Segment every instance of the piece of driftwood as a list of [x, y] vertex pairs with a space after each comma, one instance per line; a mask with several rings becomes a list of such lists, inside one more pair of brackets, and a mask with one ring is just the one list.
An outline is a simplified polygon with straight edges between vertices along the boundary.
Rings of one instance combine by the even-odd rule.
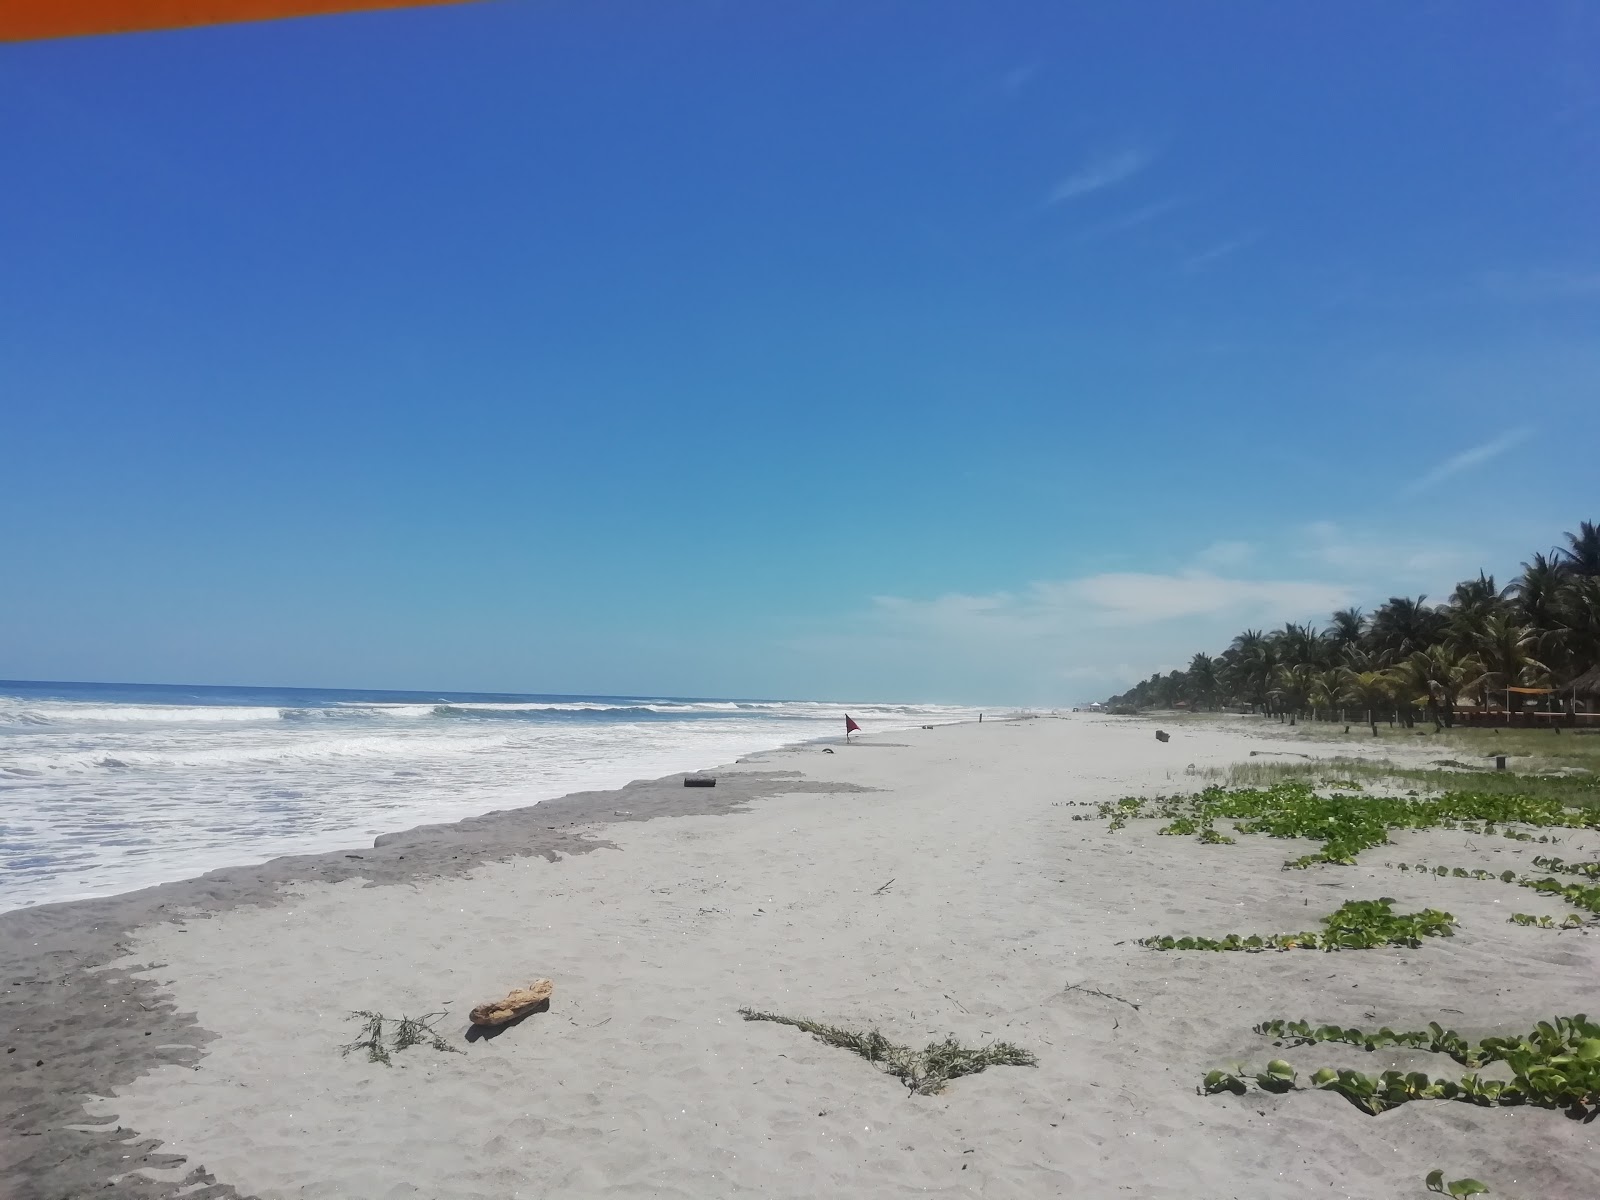
[[1155, 735], [1157, 740], [1164, 743], [1169, 741], [1170, 735], [1166, 732], [1162, 730], [1156, 730]]
[[469, 1014], [473, 1024], [492, 1026], [505, 1024], [538, 1009], [546, 1007], [553, 990], [553, 982], [547, 979], [538, 979], [525, 988], [515, 988], [504, 998], [474, 1007]]
[[717, 782], [715, 777], [707, 776], [685, 776], [684, 783], [684, 787], [715, 787]]

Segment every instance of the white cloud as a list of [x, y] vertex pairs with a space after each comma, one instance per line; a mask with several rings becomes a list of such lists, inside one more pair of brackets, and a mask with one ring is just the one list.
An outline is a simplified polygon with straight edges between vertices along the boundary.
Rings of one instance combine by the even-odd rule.
[[1508, 431], [1492, 440], [1457, 454], [1439, 464], [1409, 485], [1403, 494], [1412, 495], [1437, 485], [1454, 476], [1488, 462], [1527, 440], [1533, 433], [1532, 429], [1525, 427]]
[[1473, 569], [1474, 554], [1458, 544], [1447, 542], [1400, 542], [1347, 532], [1333, 521], [1318, 521], [1304, 527], [1301, 557], [1344, 574], [1355, 575], [1377, 575], [1388, 581], [1384, 586], [1396, 586], [1401, 583], [1452, 578]]
[[1098, 619], [1108, 624], [1144, 624], [1188, 616], [1209, 616], [1232, 613], [1268, 624], [1323, 615], [1350, 602], [1353, 595], [1349, 586], [1306, 581], [1230, 579], [1195, 570], [1175, 575], [1132, 573], [1096, 575], [1070, 586], [1092, 606]]
[[1061, 203], [1118, 184], [1143, 170], [1152, 160], [1150, 154], [1131, 148], [1090, 161], [1057, 184], [1050, 196], [1050, 204]]
[[1197, 569], [1176, 574], [1105, 573], [1073, 580], [1033, 582], [1023, 593], [998, 592], [985, 595], [950, 594], [926, 600], [881, 596], [874, 599], [877, 611], [893, 623], [951, 636], [1025, 638], [1063, 636], [1080, 632], [1086, 626], [1151, 624], [1183, 617], [1231, 615], [1269, 623], [1322, 615], [1353, 601], [1349, 586], [1310, 581], [1230, 579]]
[[1238, 566], [1250, 561], [1254, 557], [1255, 549], [1252, 544], [1244, 541], [1222, 540], [1211, 544], [1196, 555], [1196, 561], [1205, 566], [1220, 568]]
[[[853, 669], [864, 663], [892, 663], [908, 676], [993, 681], [984, 690], [1017, 703], [1069, 703], [1117, 691], [1162, 663], [1185, 663], [1197, 649], [1220, 650], [1241, 627], [1278, 625], [1287, 620], [1325, 620], [1329, 613], [1358, 599], [1352, 586], [1311, 580], [1238, 578], [1195, 568], [1171, 574], [1124, 572], [1036, 582], [1011, 592], [953, 593], [930, 597], [877, 596], [869, 613], [851, 628], [808, 639], [803, 651], [811, 660], [826, 660]], [[1237, 557], [1241, 542], [1220, 551]]]

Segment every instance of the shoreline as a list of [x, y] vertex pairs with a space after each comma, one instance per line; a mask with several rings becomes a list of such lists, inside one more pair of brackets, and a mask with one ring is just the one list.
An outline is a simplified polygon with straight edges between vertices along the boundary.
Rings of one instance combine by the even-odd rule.
[[[485, 780], [445, 778], [413, 795], [401, 792], [377, 805], [360, 795], [351, 806], [352, 816], [325, 821], [319, 812], [300, 813], [300, 826], [273, 830], [274, 813], [262, 812], [253, 824], [178, 803], [171, 806], [182, 815], [173, 819], [158, 807], [151, 839], [121, 848], [89, 838], [87, 862], [72, 853], [79, 842], [41, 843], [37, 850], [50, 864], [36, 874], [23, 868], [0, 904], [0, 914], [50, 904], [104, 899], [229, 868], [250, 869], [278, 858], [312, 856], [369, 846], [373, 839], [428, 824], [450, 824], [493, 812], [518, 810], [584, 792], [614, 790], [634, 781], [701, 769], [706, 762], [731, 763], [833, 738], [836, 726], [801, 717], [798, 729], [775, 721], [761, 728], [723, 730], [718, 721], [687, 722], [664, 744], [654, 730], [619, 741], [611, 724], [594, 725], [594, 747], [575, 747], [563, 758], [521, 744], [497, 757], [520, 768], [513, 774], [488, 772]], [[25, 794], [19, 813], [25, 824], [46, 828], [83, 822], [70, 802], [33, 800]], [[138, 825], [146, 798], [112, 793], [103, 819]], [[287, 796], [316, 795], [326, 783], [291, 771]], [[215, 780], [209, 790], [231, 810], [232, 783]], [[914, 716], [874, 717], [891, 734]], [[316, 726], [371, 737], [364, 729], [339, 722]], [[372, 759], [369, 777], [385, 783], [385, 759]], [[136, 754], [183, 754], [163, 745], [134, 748]], [[26, 861], [36, 839], [25, 838], [13, 851]], [[393, 773], [419, 779], [432, 769], [419, 767]], [[603, 697], [574, 703], [606, 705], [614, 698]], [[92, 791], [96, 785], [91, 777], [74, 785]], [[294, 756], [275, 745], [261, 753]], [[253, 798], [240, 805], [247, 813], [260, 802]], [[341, 806], [324, 804], [322, 812], [339, 812]], [[254, 696], [256, 700], [280, 701], [280, 696]], [[519, 757], [533, 755], [523, 772]], [[31, 779], [13, 781], [26, 789]], [[397, 736], [389, 729], [375, 736]]]
[[[114, 897], [37, 906], [0, 915], [0, 971], [11, 1083], [0, 1118], [0, 1193], [28, 1200], [87, 1194], [121, 1197], [276, 1197], [812, 1194], [813, 1175], [842, 1195], [1214, 1195], [1266, 1200], [1288, 1184], [1355, 1197], [1398, 1194], [1434, 1165], [1490, 1178], [1492, 1166], [1526, 1161], [1547, 1195], [1582, 1193], [1600, 1174], [1571, 1157], [1587, 1134], [1555, 1113], [1416, 1104], [1375, 1122], [1328, 1093], [1233, 1100], [1192, 1094], [1203, 1071], [1244, 1054], [1250, 1024], [1274, 1013], [1399, 1027], [1449, 1003], [1463, 1028], [1487, 1028], [1577, 1010], [1600, 961], [1589, 936], [1505, 931], [1495, 892], [1478, 883], [1400, 878], [1375, 866], [1282, 873], [1286, 844], [1255, 837], [1219, 848], [1070, 818], [1119, 795], [1194, 790], [1185, 774], [1243, 760], [1264, 738], [1249, 731], [1190, 727], [1157, 744], [1149, 721], [1081, 715], [904, 730], [829, 748], [802, 742], [715, 768], [717, 788], [683, 788], [683, 773], [380, 837], [372, 848], [284, 858]], [[1132, 943], [1151, 931], [1304, 926], [1308, 914], [1380, 888], [1411, 906], [1446, 898], [1472, 924], [1441, 948], [1320, 955], [1158, 955]], [[925, 1098], [793, 1030], [738, 1021], [740, 1004], [869, 1028], [916, 1045], [950, 1031], [970, 1043], [1010, 1040], [1039, 1054], [1038, 1068], [996, 1068]], [[464, 1055], [409, 1050], [393, 1070], [338, 1055], [350, 1009], [454, 1012], [440, 1027]], [[532, 973], [556, 979], [552, 1009], [493, 1041], [460, 1043], [460, 1013]], [[1421, 855], [1438, 832], [1405, 836]], [[1330, 969], [1360, 986], [1330, 992]]]
[[[132, 930], [160, 923], [207, 919], [240, 907], [275, 905], [289, 885], [364, 880], [371, 888], [462, 876], [486, 863], [536, 856], [550, 861], [612, 847], [612, 842], [583, 837], [577, 830], [650, 821], [660, 817], [726, 815], [769, 796], [818, 790], [790, 771], [728, 773], [761, 757], [830, 740], [792, 742], [728, 764], [635, 781], [616, 789], [576, 792], [526, 806], [379, 835], [370, 846], [285, 856], [250, 865], [221, 867], [192, 877], [109, 896], [53, 902], [0, 912], [0, 1021], [17, 1054], [5, 1063], [13, 1078], [24, 1061], [41, 1062], [41, 1078], [14, 1084], [0, 1110], [0, 1128], [18, 1131], [9, 1146], [0, 1141], [0, 1183], [19, 1199], [53, 1194], [31, 1162], [42, 1157], [44, 1177], [64, 1173], [76, 1182], [127, 1174], [127, 1146], [84, 1139], [65, 1127], [86, 1120], [80, 1095], [103, 1094], [158, 1065], [197, 1062], [211, 1034], [160, 997], [157, 986], [105, 966], [120, 956], [119, 940]], [[78, 1021], [101, 1022], [88, 1063], [75, 1045]], [[685, 788], [686, 775], [718, 773], [716, 788]], [[148, 1194], [139, 1187], [105, 1191], [112, 1196]], [[206, 1196], [240, 1195], [229, 1186]], [[195, 1044], [174, 1054], [186, 1039]]]

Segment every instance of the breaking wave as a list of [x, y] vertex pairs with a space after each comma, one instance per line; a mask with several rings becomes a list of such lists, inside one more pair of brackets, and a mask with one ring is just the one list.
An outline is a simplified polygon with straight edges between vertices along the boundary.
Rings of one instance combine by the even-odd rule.
[[656, 697], [526, 696], [0, 683], [0, 908], [110, 893], [278, 855], [339, 848], [422, 823], [452, 820], [567, 794], [722, 763], [790, 743], [839, 734], [846, 711], [870, 733], [976, 717], [971, 710], [946, 706]]

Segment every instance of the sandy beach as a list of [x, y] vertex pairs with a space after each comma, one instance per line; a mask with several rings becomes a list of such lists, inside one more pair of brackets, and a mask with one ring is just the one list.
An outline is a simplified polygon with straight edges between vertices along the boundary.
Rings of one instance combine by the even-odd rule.
[[[1155, 823], [1072, 819], [1117, 796], [1195, 790], [1194, 769], [1227, 765], [1267, 746], [1246, 721], [1183, 725], [1161, 744], [1150, 721], [1081, 716], [951, 726], [777, 751], [718, 768], [715, 789], [684, 789], [680, 775], [379, 839], [378, 846], [235, 869], [107, 900], [44, 907], [0, 916], [5, 1062], [0, 1194], [22, 1200], [87, 1196], [293, 1198], [983, 1196], [1235, 1198], [1422, 1196], [1428, 1171], [1481, 1178], [1510, 1200], [1600, 1196], [1595, 1127], [1551, 1110], [1417, 1101], [1372, 1118], [1331, 1092], [1196, 1094], [1206, 1071], [1238, 1062], [1462, 1072], [1442, 1056], [1331, 1045], [1275, 1050], [1251, 1026], [1270, 1017], [1411, 1030], [1437, 1019], [1476, 1037], [1594, 1008], [1600, 938], [1508, 925], [1511, 910], [1565, 917], [1560, 900], [1475, 881], [1405, 875], [1382, 864], [1406, 858], [1521, 871], [1542, 847], [1439, 830], [1401, 834], [1351, 867], [1279, 868], [1315, 844], [1242, 836], [1231, 846], [1156, 835]], [[1412, 949], [1251, 954], [1160, 953], [1135, 944], [1145, 935], [1306, 929], [1345, 900], [1381, 897], [1456, 914], [1459, 933]], [[927, 1096], [792, 1027], [741, 1020], [743, 1006], [883, 1033], [897, 1043], [1009, 1041], [1037, 1055], [1037, 1066], [997, 1066]], [[352, 1011], [445, 1015], [436, 1025], [454, 1053], [414, 1045], [385, 1066], [339, 1050], [361, 1031]], [[555, 982], [551, 1007], [492, 1038], [465, 1041], [469, 1008], [540, 976]], [[1575, 830], [1558, 847], [1566, 858], [1594, 857], [1600, 834]], [[1273, 738], [1271, 748], [1329, 756], [1331, 746]]]

